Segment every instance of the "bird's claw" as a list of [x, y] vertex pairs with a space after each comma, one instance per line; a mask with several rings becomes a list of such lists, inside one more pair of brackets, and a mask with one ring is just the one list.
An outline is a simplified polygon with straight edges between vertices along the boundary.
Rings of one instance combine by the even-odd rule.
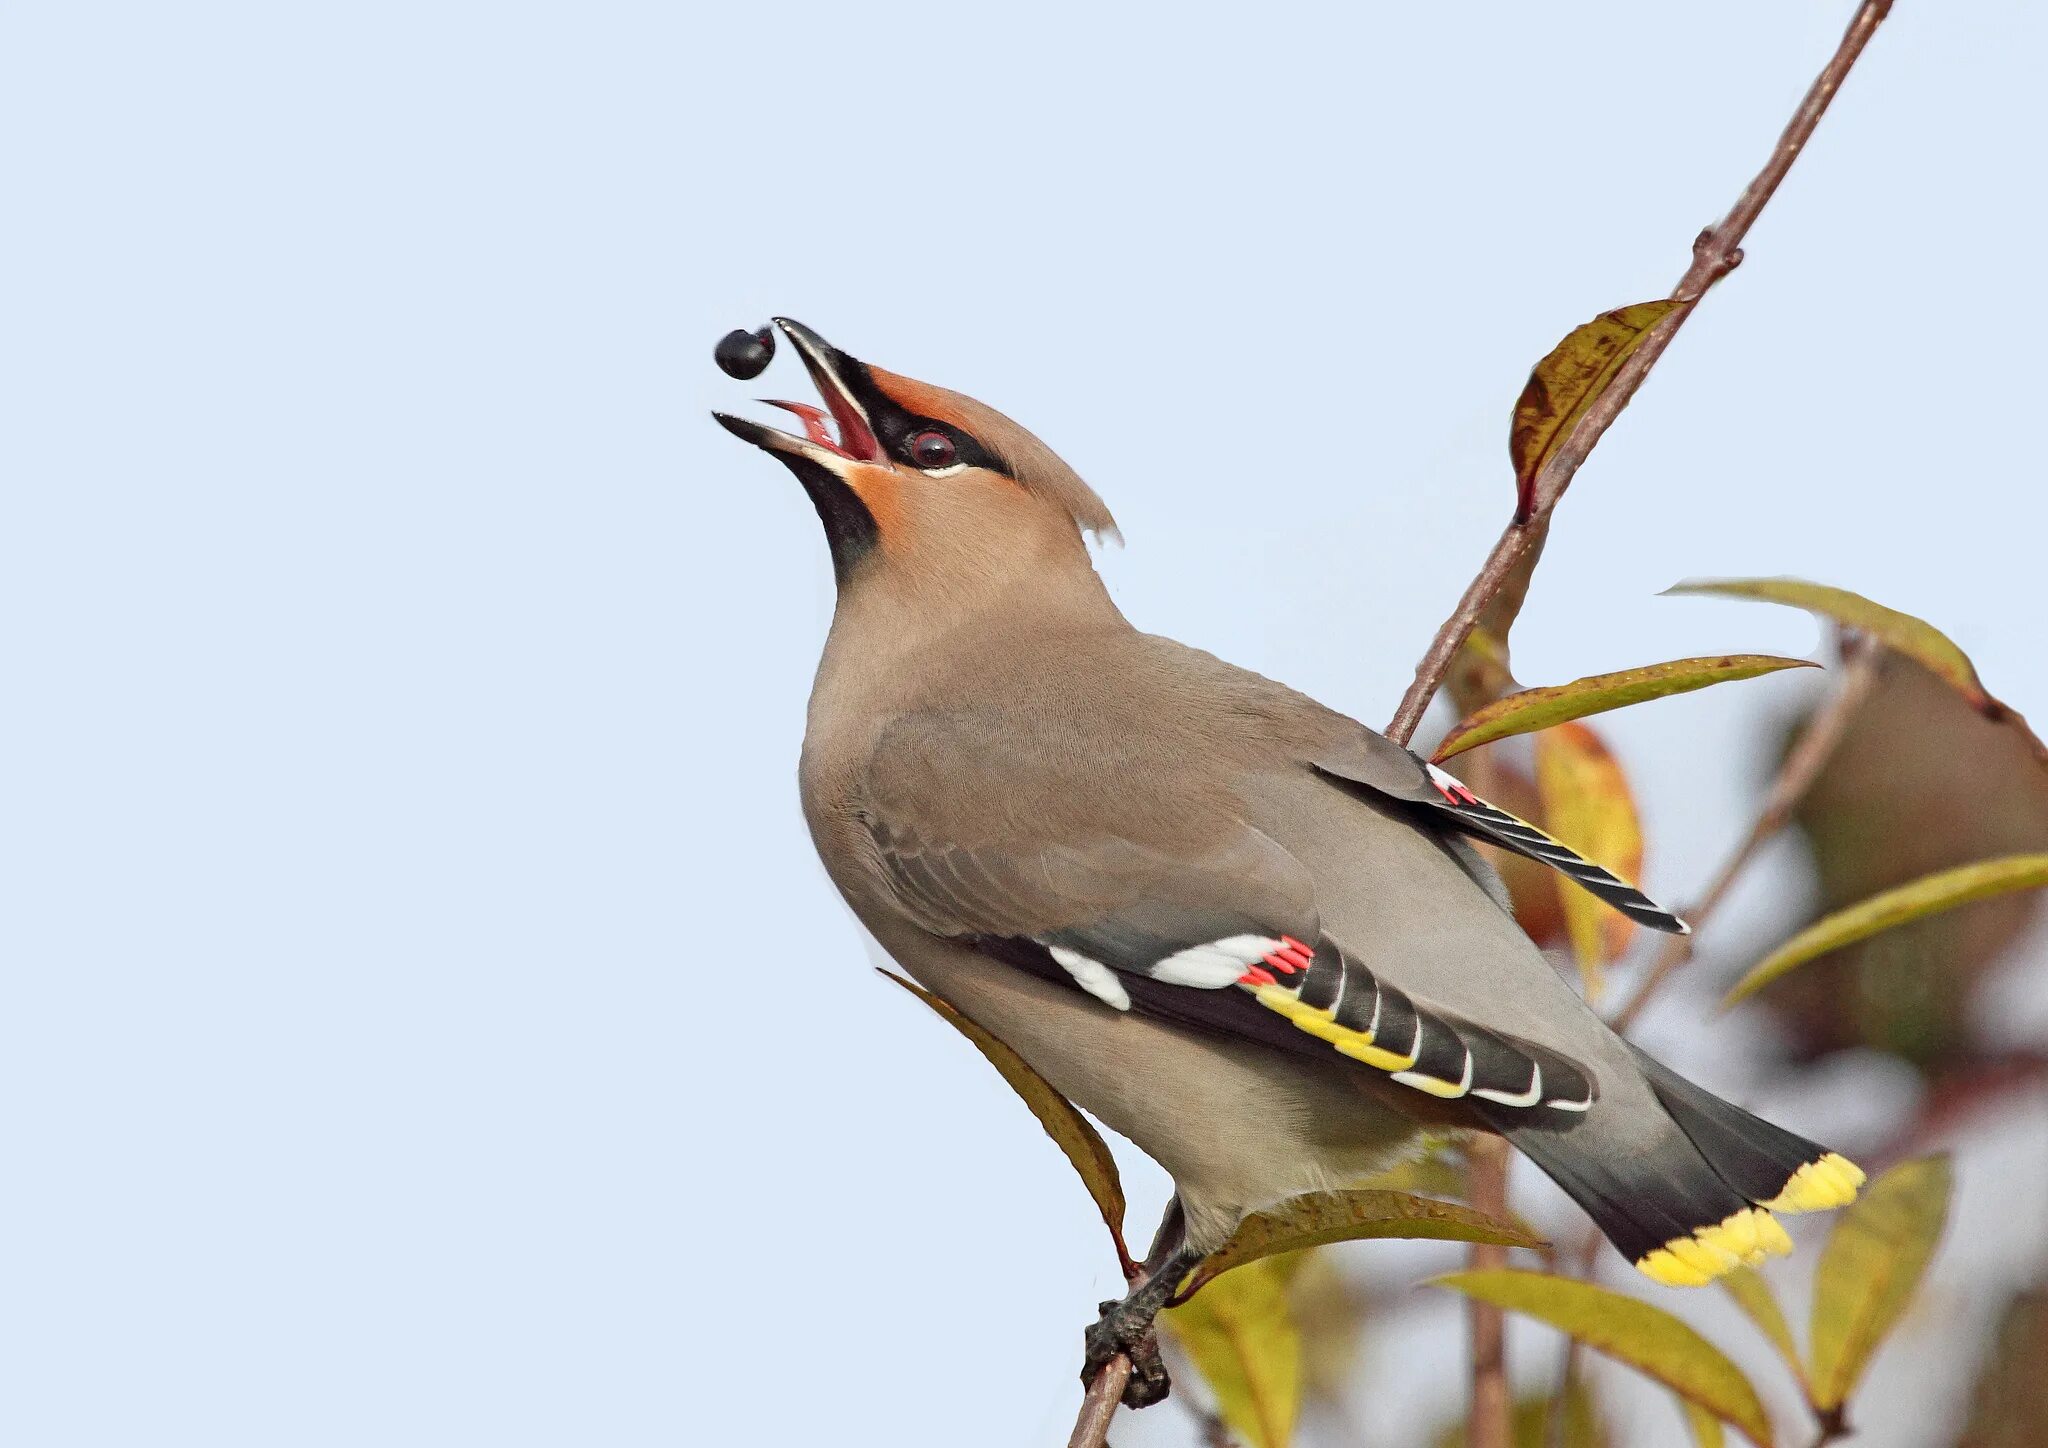
[[1085, 1355], [1081, 1377], [1084, 1385], [1092, 1385], [1111, 1359], [1121, 1354], [1130, 1360], [1132, 1369], [1120, 1401], [1132, 1409], [1148, 1407], [1168, 1397], [1172, 1383], [1161, 1357], [1154, 1328], [1154, 1313], [1125, 1301], [1102, 1302], [1100, 1319], [1084, 1333]]

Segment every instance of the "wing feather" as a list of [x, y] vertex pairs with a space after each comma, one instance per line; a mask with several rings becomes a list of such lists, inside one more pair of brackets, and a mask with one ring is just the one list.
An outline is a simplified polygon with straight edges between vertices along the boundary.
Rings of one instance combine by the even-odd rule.
[[1524, 820], [1485, 801], [1449, 773], [1361, 726], [1346, 745], [1315, 760], [1313, 767], [1326, 778], [1367, 789], [1391, 799], [1426, 810], [1430, 817], [1463, 833], [1548, 865], [1638, 923], [1668, 933], [1690, 933], [1684, 921], [1625, 881]]

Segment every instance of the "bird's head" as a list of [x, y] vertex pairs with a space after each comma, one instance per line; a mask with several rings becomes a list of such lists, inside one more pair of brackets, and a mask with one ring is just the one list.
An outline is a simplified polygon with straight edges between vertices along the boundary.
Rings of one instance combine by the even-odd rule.
[[1114, 534], [1115, 522], [1099, 498], [1057, 455], [1017, 423], [974, 399], [873, 367], [836, 348], [801, 323], [777, 317], [774, 324], [794, 343], [825, 405], [770, 401], [803, 420], [802, 437], [722, 412], [713, 414], [728, 431], [777, 457], [805, 487], [824, 527], [841, 587], [878, 566], [913, 571], [981, 569], [1006, 560], [1087, 560], [1080, 533]]

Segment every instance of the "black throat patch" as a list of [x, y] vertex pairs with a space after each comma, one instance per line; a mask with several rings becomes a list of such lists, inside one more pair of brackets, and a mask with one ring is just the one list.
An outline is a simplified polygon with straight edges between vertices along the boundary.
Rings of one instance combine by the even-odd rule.
[[811, 499], [827, 538], [836, 580], [843, 586], [855, 568], [874, 548], [878, 540], [878, 527], [871, 511], [850, 486], [821, 463], [807, 457], [779, 451], [772, 454], [793, 473]]

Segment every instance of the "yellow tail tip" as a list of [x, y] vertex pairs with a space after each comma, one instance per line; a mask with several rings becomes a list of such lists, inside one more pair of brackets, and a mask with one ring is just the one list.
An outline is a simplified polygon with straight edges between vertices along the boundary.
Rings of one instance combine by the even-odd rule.
[[1690, 1236], [1675, 1238], [1636, 1261], [1636, 1268], [1662, 1285], [1690, 1287], [1704, 1286], [1738, 1267], [1759, 1265], [1766, 1257], [1789, 1253], [1793, 1244], [1781, 1225], [1764, 1208], [1747, 1207], [1718, 1222], [1696, 1229]]
[[1815, 1161], [1801, 1166], [1788, 1180], [1777, 1196], [1764, 1205], [1772, 1210], [1790, 1213], [1825, 1210], [1847, 1205], [1854, 1201], [1867, 1175], [1844, 1156], [1830, 1152]]

